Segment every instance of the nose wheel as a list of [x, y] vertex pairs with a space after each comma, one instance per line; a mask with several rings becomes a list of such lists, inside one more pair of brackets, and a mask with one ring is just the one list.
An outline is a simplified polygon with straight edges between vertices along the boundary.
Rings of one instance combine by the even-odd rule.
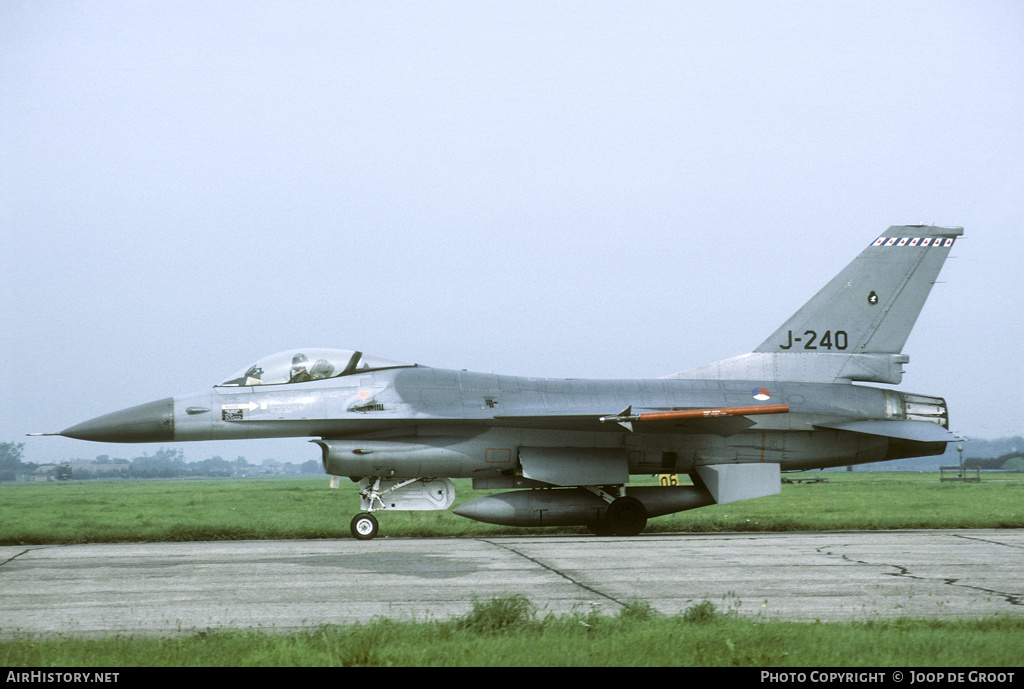
[[379, 530], [379, 525], [377, 520], [371, 513], [360, 513], [353, 518], [350, 525], [351, 532], [354, 538], [361, 540], [369, 540], [375, 537]]

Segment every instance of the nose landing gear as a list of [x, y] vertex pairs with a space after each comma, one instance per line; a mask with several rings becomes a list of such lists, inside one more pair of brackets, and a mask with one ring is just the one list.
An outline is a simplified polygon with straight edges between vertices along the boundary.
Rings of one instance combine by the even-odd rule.
[[379, 526], [377, 519], [369, 512], [357, 514], [350, 523], [350, 529], [354, 538], [361, 540], [369, 540], [373, 538], [378, 534]]
[[369, 540], [375, 538], [379, 531], [378, 520], [370, 513], [380, 510], [446, 510], [453, 504], [455, 496], [455, 487], [449, 479], [425, 478], [397, 479], [377, 477], [363, 477], [360, 481], [360, 507], [363, 511], [356, 515], [350, 523], [350, 530], [353, 537], [360, 540]]

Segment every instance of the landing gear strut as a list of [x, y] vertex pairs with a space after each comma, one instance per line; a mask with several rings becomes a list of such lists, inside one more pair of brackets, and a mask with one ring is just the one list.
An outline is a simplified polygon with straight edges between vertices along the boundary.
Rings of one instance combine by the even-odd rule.
[[363, 477], [358, 480], [360, 484], [360, 507], [362, 511], [353, 518], [350, 524], [350, 530], [353, 537], [360, 540], [369, 540], [375, 538], [379, 531], [378, 520], [370, 513], [380, 510], [446, 510], [453, 504], [455, 496], [455, 487], [448, 478], [407, 478], [401, 479], [377, 477]]

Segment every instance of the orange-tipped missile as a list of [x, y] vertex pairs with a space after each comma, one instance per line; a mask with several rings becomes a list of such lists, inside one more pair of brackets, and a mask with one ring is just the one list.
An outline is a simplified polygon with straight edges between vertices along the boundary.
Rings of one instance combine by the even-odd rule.
[[618, 423], [632, 431], [632, 422], [661, 422], [691, 419], [701, 419], [731, 416], [744, 416], [786, 413], [790, 411], [789, 405], [785, 404], [778, 405], [761, 405], [742, 407], [696, 409], [631, 414], [631, 405], [617, 415], [601, 417], [600, 422], [605, 423]]

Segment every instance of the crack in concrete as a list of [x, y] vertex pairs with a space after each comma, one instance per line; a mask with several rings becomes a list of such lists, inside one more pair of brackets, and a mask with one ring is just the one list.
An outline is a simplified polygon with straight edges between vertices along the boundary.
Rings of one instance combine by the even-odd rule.
[[477, 539], [490, 545], [502, 548], [539, 566], [561, 577], [574, 585], [625, 608], [627, 604], [609, 595], [597, 590], [592, 587], [580, 582], [563, 572], [549, 565], [510, 546], [485, 539]]
[[27, 548], [4, 560], [0, 562], [0, 567], [1, 567], [26, 554], [35, 550], [39, 550], [47, 548], [52, 546], [40, 546], [34, 547]]
[[[856, 559], [841, 553], [833, 552], [827, 548], [837, 546], [825, 546], [816, 549], [819, 553], [839, 557], [848, 562], [869, 566], [890, 567], [897, 570], [896, 572], [884, 572], [883, 575], [929, 582], [939, 582], [946, 585], [977, 591], [1001, 598], [1012, 606], [1024, 605], [1024, 594], [1004, 592], [964, 583], [959, 583], [959, 579], [948, 577], [929, 577], [913, 574], [909, 568], [902, 565], [879, 562], [872, 562]], [[987, 542], [982, 539], [972, 539]], [[1006, 544], [994, 543], [1001, 546]]]
[[980, 538], [975, 536], [970, 536], [962, 534], [949, 534], [956, 538], [960, 538], [967, 540], [991, 544], [1009, 548], [1024, 549], [1024, 546], [997, 541], [989, 539]]

